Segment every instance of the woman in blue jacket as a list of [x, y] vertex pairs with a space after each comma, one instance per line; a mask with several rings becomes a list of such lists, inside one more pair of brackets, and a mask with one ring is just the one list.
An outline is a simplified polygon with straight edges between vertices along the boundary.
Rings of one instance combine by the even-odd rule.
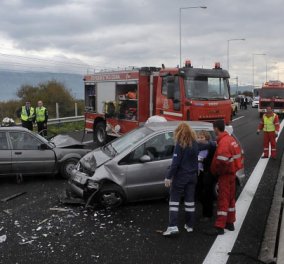
[[181, 123], [175, 131], [174, 135], [176, 142], [173, 158], [170, 170], [165, 180], [165, 186], [170, 188], [169, 215], [169, 224], [167, 230], [162, 234], [165, 236], [170, 236], [179, 232], [177, 220], [178, 220], [178, 214], [181, 195], [184, 195], [184, 200], [186, 220], [185, 228], [187, 232], [192, 232], [193, 230], [195, 211], [195, 190], [197, 182], [198, 164], [198, 145], [196, 139], [196, 134], [187, 123]]

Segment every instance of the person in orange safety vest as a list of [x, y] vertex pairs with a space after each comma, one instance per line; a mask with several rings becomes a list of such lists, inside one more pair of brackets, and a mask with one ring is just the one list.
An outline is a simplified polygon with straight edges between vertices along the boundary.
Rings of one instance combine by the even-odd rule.
[[224, 235], [224, 229], [231, 231], [235, 231], [234, 223], [236, 219], [235, 199], [236, 191], [236, 173], [243, 169], [243, 157], [240, 145], [238, 143], [230, 134], [225, 131], [225, 125], [224, 120], [218, 120], [213, 123], [214, 130], [217, 136], [217, 148], [215, 152], [211, 166], [211, 173], [216, 176], [217, 176], [219, 189], [217, 203], [217, 215], [213, 229], [208, 231], [207, 234], [212, 235]]
[[263, 115], [258, 127], [257, 133], [258, 135], [261, 130], [263, 130], [264, 136], [263, 146], [263, 150], [264, 156], [263, 154], [262, 158], [268, 158], [269, 156], [269, 144], [271, 147], [271, 157], [272, 159], [276, 159], [276, 137], [278, 136], [280, 124], [279, 126], [279, 120], [278, 115], [273, 112], [272, 107], [268, 106], [266, 109], [267, 112]]

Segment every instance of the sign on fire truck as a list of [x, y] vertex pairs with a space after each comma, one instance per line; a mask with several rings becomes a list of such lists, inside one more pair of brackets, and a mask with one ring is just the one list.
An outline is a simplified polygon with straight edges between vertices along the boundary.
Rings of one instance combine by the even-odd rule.
[[155, 115], [162, 116], [170, 121], [175, 120], [188, 120], [213, 121], [217, 119], [224, 119], [227, 125], [231, 119], [231, 107], [229, 83], [229, 73], [221, 68], [218, 62], [213, 69], [193, 68], [190, 61], [186, 61], [185, 67], [179, 68], [163, 68], [150, 67], [134, 68], [130, 70], [102, 72], [91, 74], [84, 76], [85, 92], [85, 130], [93, 132], [94, 140], [101, 145], [105, 143], [107, 135], [119, 136], [132, 130], [144, 124], [150, 116]]

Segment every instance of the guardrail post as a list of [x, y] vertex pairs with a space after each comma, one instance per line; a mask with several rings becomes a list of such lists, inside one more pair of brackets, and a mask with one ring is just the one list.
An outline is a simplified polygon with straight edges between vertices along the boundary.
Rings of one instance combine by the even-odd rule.
[[56, 103], [56, 118], [59, 118], [59, 105], [60, 104]]
[[77, 118], [78, 114], [78, 106], [76, 102], [75, 103], [75, 115]]

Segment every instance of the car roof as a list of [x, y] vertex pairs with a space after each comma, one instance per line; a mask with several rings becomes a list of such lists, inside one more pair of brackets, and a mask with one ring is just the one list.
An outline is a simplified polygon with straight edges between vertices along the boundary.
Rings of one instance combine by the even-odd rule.
[[212, 130], [213, 132], [213, 124], [208, 122], [196, 121], [168, 121], [166, 122], [153, 122], [145, 124], [146, 127], [154, 131], [169, 130], [173, 130], [182, 122], [186, 123], [195, 130]]
[[17, 126], [11, 126], [7, 127], [0, 127], [0, 131], [30, 131], [26, 128]]

